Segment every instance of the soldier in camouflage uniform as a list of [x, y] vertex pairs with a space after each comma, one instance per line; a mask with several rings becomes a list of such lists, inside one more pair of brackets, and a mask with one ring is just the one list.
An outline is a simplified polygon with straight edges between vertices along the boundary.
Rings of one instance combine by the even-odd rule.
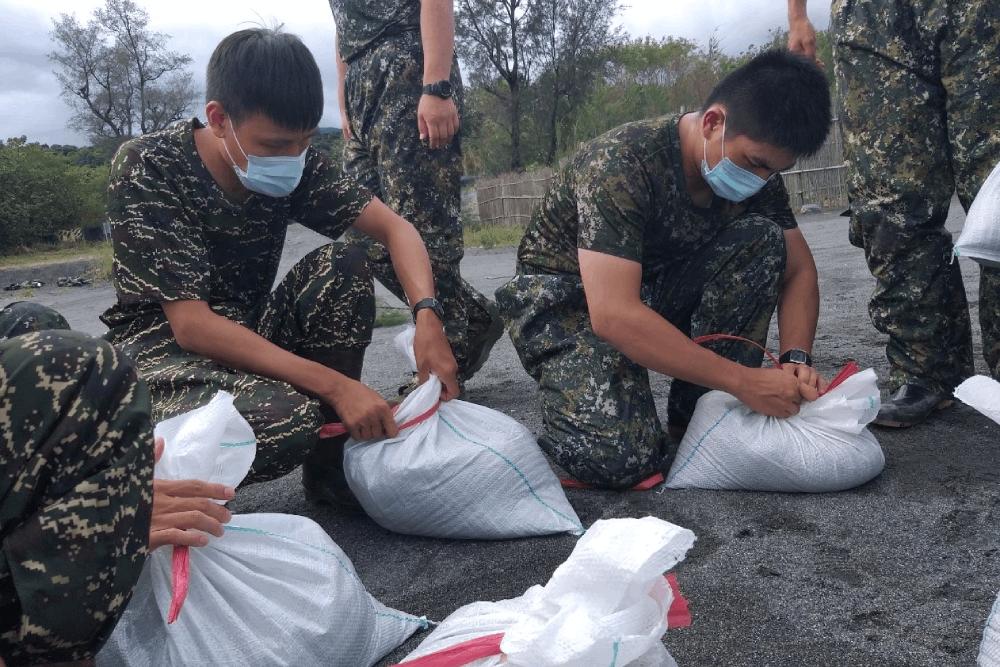
[[[840, 0], [834, 2], [832, 24], [852, 213], [849, 241], [863, 250], [877, 284], [868, 309], [876, 329], [889, 336], [887, 355], [891, 367], [890, 386], [895, 395], [885, 402], [876, 423], [889, 426], [911, 426], [951, 403], [952, 388], [974, 372], [970, 316], [959, 264], [952, 259], [952, 236], [944, 227], [954, 192], [966, 210], [1000, 157], [1000, 14], [996, 0]], [[1000, 269], [981, 268], [979, 309], [986, 363], [995, 377], [1000, 377]], [[791, 44], [808, 52], [802, 37], [813, 30], [805, 17], [805, 0], [789, 0]]]
[[20, 335], [0, 340], [0, 530], [3, 540], [0, 568], [0, 656], [10, 665], [90, 659], [109, 635], [129, 600], [147, 555], [152, 499], [153, 448], [149, 395], [127, 358], [106, 342], [70, 331], [32, 331], [33, 327], [66, 324], [54, 311], [22, 302], [6, 307], [0, 315], [3, 331], [17, 330]]
[[[759, 370], [763, 353], [747, 344], [729, 341], [710, 345], [717, 355], [692, 343], [690, 338], [708, 334], [738, 335], [764, 346], [771, 317], [780, 301], [781, 346], [789, 359], [794, 349], [808, 363], [818, 310], [816, 275], [809, 250], [796, 225], [778, 169], [787, 169], [798, 155], [816, 152], [829, 131], [830, 105], [826, 79], [811, 62], [783, 53], [769, 53], [754, 60], [721, 83], [701, 113], [664, 117], [624, 125], [586, 144], [558, 175], [534, 215], [519, 248], [516, 276], [496, 294], [522, 365], [538, 383], [545, 427], [538, 442], [569, 474], [598, 487], [627, 488], [663, 467], [668, 448], [650, 390], [648, 369], [675, 376], [667, 405], [670, 430], [683, 432], [706, 386], [728, 389], [757, 410], [774, 415], [794, 414], [799, 400], [814, 398], [822, 381], [806, 363], [783, 370]], [[757, 184], [738, 192], [728, 191], [710, 175], [734, 167]], [[742, 385], [741, 375], [755, 386]]]
[[[465, 251], [460, 212], [462, 163], [459, 118], [462, 111], [462, 80], [453, 46], [451, 2], [447, 0], [329, 0], [336, 21], [341, 112], [345, 139], [344, 164], [347, 172], [417, 227], [430, 255], [438, 296], [445, 314], [445, 328], [459, 364], [461, 380], [467, 380], [483, 365], [504, 327], [495, 306], [461, 278], [459, 265]], [[365, 238], [374, 277], [405, 302], [405, 295], [383, 245]]]
[[[256, 434], [258, 453], [247, 481], [259, 481], [285, 474], [304, 461], [303, 480], [312, 499], [351, 502], [342, 471], [342, 441], [317, 441], [322, 423], [343, 421], [354, 436], [364, 440], [394, 433], [391, 410], [382, 398], [359, 382], [365, 350], [370, 341], [374, 317], [373, 284], [361, 247], [335, 243], [314, 250], [289, 271], [272, 293], [287, 226], [293, 220], [334, 239], [354, 224], [389, 240], [400, 275], [415, 303], [434, 294], [430, 267], [416, 231], [307, 144], [322, 114], [322, 87], [318, 69], [308, 49], [293, 35], [263, 29], [239, 31], [223, 40], [209, 62], [207, 127], [196, 119], [125, 143], [112, 162], [109, 196], [117, 303], [101, 317], [110, 328], [109, 338], [134, 359], [152, 394], [154, 419], [161, 420], [205, 404], [219, 389], [228, 391]], [[435, 372], [456, 395], [455, 362], [436, 311], [427, 307], [418, 316], [415, 350], [422, 373]]]

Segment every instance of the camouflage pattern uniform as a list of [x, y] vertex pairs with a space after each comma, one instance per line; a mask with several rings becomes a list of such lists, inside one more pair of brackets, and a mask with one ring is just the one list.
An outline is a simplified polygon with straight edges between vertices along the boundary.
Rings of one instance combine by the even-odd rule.
[[101, 317], [110, 328], [107, 336], [136, 362], [139, 374], [149, 384], [156, 422], [205, 404], [220, 389], [234, 394], [236, 407], [251, 425], [258, 439], [256, 459], [247, 481], [260, 481], [283, 475], [298, 465], [317, 443], [318, 429], [324, 421], [337, 420], [331, 409], [283, 382], [228, 368], [210, 359], [181, 349], [160, 304], [172, 300], [204, 300], [215, 312], [254, 331], [285, 349], [359, 379], [364, 352], [370, 341], [374, 318], [373, 282], [361, 247], [336, 243], [319, 247], [296, 264], [272, 292], [288, 223], [294, 220], [333, 239], [342, 234], [372, 198], [370, 194], [342, 175], [328, 158], [310, 149], [301, 184], [290, 197], [274, 198], [253, 194], [241, 204], [230, 201], [217, 186], [195, 150], [193, 131], [202, 125], [196, 120], [125, 143], [115, 158], [111, 170], [109, 209], [114, 251], [114, 280], [119, 301]]
[[[797, 226], [782, 181], [777, 178], [743, 206], [715, 198], [708, 209], [696, 208], [685, 190], [676, 115], [624, 125], [588, 143], [560, 173], [534, 214], [518, 252], [517, 276], [497, 291], [497, 299], [523, 366], [539, 384], [544, 422], [540, 445], [575, 478], [594, 485], [625, 489], [660, 469], [667, 442], [658, 419], [646, 371], [593, 333], [579, 271], [578, 249], [587, 249], [642, 263], [642, 301], [690, 337], [714, 333], [736, 334], [764, 344], [777, 301], [786, 258], [783, 231]], [[670, 424], [687, 425], [697, 400], [707, 389], [674, 379], [667, 407]], [[748, 366], [760, 366], [762, 353], [747, 344], [712, 343], [714, 352]]]
[[[840, 93], [852, 213], [850, 241], [864, 249], [870, 270], [878, 282], [868, 309], [876, 329], [890, 336], [887, 349], [893, 389], [911, 381], [947, 394], [974, 370], [969, 310], [958, 263], [952, 261], [952, 236], [944, 227], [952, 195], [956, 191], [966, 211], [1000, 155], [1000, 10], [995, 0], [836, 0], [833, 6], [836, 69]], [[1000, 378], [1000, 270], [981, 269], [980, 312], [985, 356], [992, 372]]]
[[[92, 658], [113, 629], [128, 602], [147, 555], [152, 500], [153, 446], [149, 395], [129, 359], [107, 342], [74, 332], [48, 330], [0, 340], [0, 528], [3, 538], [0, 562], [0, 654], [8, 665], [72, 661]], [[0, 328], [27, 328], [42, 313], [57, 318], [52, 310], [20, 302], [0, 312]]]
[[[485, 360], [484, 355], [503, 331], [496, 306], [461, 278], [459, 265], [465, 250], [460, 212], [462, 163], [460, 134], [455, 136], [447, 147], [433, 150], [421, 143], [417, 123], [417, 107], [422, 94], [424, 62], [420, 31], [420, 0], [329, 0], [337, 26], [338, 51], [348, 67], [345, 83], [345, 99], [352, 137], [344, 149], [345, 170], [418, 229], [429, 253], [437, 294], [445, 313], [444, 327], [459, 366], [459, 379], [468, 380]], [[403, 302], [406, 296], [395, 274], [387, 251], [381, 244], [357, 235], [369, 248], [369, 258], [374, 276]], [[453, 59], [450, 79], [460, 117], [463, 110], [463, 89], [457, 58]]]

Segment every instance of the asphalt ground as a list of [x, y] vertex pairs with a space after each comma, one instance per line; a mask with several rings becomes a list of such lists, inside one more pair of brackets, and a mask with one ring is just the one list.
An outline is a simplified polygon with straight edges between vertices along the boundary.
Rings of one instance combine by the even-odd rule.
[[[815, 495], [687, 490], [636, 492], [569, 491], [568, 495], [585, 526], [600, 518], [656, 516], [693, 530], [699, 539], [677, 571], [681, 588], [691, 605], [693, 626], [667, 633], [666, 644], [680, 665], [974, 665], [982, 630], [1000, 584], [999, 426], [962, 405], [926, 424], [904, 431], [875, 429], [887, 457], [886, 469], [876, 480], [849, 492]], [[284, 478], [244, 488], [232, 504], [234, 512], [283, 512], [307, 515], [321, 524], [348, 554], [371, 592], [388, 605], [438, 621], [465, 603], [516, 597], [531, 585], [543, 583], [572, 550], [575, 540], [569, 535], [496, 542], [423, 539], [389, 533], [363, 516], [345, 516], [305, 501], [297, 470]], [[823, 304], [815, 352], [818, 369], [832, 375], [849, 357], [885, 376], [884, 340], [870, 325], [866, 304], [873, 285], [861, 252], [847, 243], [847, 218], [819, 213], [799, 219], [819, 266]], [[502, 338], [484, 369], [469, 383], [467, 399], [507, 413], [537, 431], [542, 425], [533, 383], [522, 370], [508, 338]], [[60, 309], [77, 329], [97, 334], [104, 331], [96, 316], [113, 300], [113, 290], [105, 286], [34, 290], [33, 299]], [[365, 381], [389, 397], [404, 378], [391, 342], [400, 327], [376, 330], [364, 374]], [[514, 252], [469, 250], [461, 267], [467, 280], [489, 295], [513, 273]], [[285, 247], [285, 267], [325, 239], [294, 226]], [[976, 334], [977, 371], [984, 374], [977, 320], [978, 268], [962, 260]], [[664, 423], [669, 379], [653, 375], [653, 386]], [[390, 664], [406, 655], [424, 636], [419, 633], [382, 664]], [[954, 204], [949, 229], [959, 230], [963, 216]]]

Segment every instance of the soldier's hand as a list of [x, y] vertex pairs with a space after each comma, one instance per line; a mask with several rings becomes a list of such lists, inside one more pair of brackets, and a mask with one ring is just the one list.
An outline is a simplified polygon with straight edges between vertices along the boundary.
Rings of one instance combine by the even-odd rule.
[[398, 436], [398, 429], [394, 419], [392, 410], [386, 400], [373, 390], [362, 383], [349, 378], [343, 377], [334, 391], [322, 398], [332, 406], [354, 440], [363, 441]]
[[414, 340], [414, 352], [418, 370], [419, 383], [426, 381], [431, 373], [437, 376], [443, 385], [441, 400], [446, 401], [457, 398], [460, 392], [457, 376], [458, 366], [441, 322], [431, 309], [423, 309], [417, 312]]
[[795, 375], [779, 369], [749, 368], [743, 370], [738, 389], [734, 394], [739, 400], [756, 412], [769, 416], [785, 418], [790, 417], [798, 413], [802, 397], [800, 389], [801, 383]]
[[346, 108], [340, 108], [340, 117], [342, 134], [344, 141], [350, 141], [352, 137], [349, 118]]
[[782, 366], [783, 371], [792, 375], [798, 379], [800, 383], [800, 393], [805, 400], [810, 401], [816, 400], [826, 389], [828, 383], [826, 379], [811, 367], [803, 364], [797, 364], [787, 363]]
[[431, 149], [437, 149], [447, 146], [459, 129], [460, 123], [457, 107], [453, 99], [443, 99], [433, 95], [424, 94], [420, 99], [417, 114], [418, 131], [422, 142], [427, 142]]
[[792, 19], [789, 23], [788, 44], [788, 50], [792, 52], [800, 54], [816, 62], [819, 67], [824, 68], [823, 62], [816, 57], [816, 35], [814, 27], [807, 17]]
[[[230, 511], [213, 500], [229, 501], [235, 497], [235, 490], [224, 485], [196, 480], [153, 480], [153, 504], [149, 543], [150, 551], [165, 545], [205, 546], [209, 541], [205, 533], [221, 537], [224, 532], [223, 525], [231, 519]], [[155, 444], [155, 460], [159, 462], [164, 446], [163, 438], [157, 438]]]

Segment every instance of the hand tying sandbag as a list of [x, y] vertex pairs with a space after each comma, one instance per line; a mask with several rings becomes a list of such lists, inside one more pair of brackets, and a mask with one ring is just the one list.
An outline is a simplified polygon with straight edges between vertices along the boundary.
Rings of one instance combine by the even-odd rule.
[[869, 481], [882, 471], [885, 461], [880, 445], [866, 427], [878, 415], [880, 396], [874, 371], [870, 369], [850, 377], [815, 401], [803, 403], [798, 414], [786, 419], [765, 416], [752, 411], [734, 397], [721, 391], [712, 391], [701, 397], [667, 477], [666, 487], [673, 488], [732, 489], [793, 492], [828, 492], [849, 489]]
[[[221, 538], [210, 537], [208, 546], [187, 550], [189, 587], [176, 621], [168, 625], [168, 610], [177, 605], [173, 583], [175, 560], [170, 549], [162, 548], [151, 553], [126, 611], [97, 659], [98, 666], [221, 665], [327, 665], [345, 667], [370, 667], [419, 628], [427, 626], [426, 621], [385, 607], [366, 591], [349, 558], [316, 523], [303, 517], [280, 514], [234, 515]], [[233, 396], [221, 391], [208, 405], [158, 424], [155, 435], [165, 438], [165, 452], [155, 468], [156, 479], [201, 479], [236, 486], [248, 472], [255, 456], [255, 435], [233, 405]]]
[[[394, 438], [366, 442], [350, 441], [345, 446], [345, 471], [349, 485], [366, 512], [383, 527], [401, 533], [444, 538], [497, 539], [567, 532], [580, 533], [584, 530], [558, 480], [530, 432], [517, 421], [494, 410], [457, 399], [440, 404], [441, 383], [433, 376], [410, 394], [397, 409], [395, 418], [398, 425], [414, 423]], [[412, 330], [407, 330], [396, 342], [412, 356]]]

